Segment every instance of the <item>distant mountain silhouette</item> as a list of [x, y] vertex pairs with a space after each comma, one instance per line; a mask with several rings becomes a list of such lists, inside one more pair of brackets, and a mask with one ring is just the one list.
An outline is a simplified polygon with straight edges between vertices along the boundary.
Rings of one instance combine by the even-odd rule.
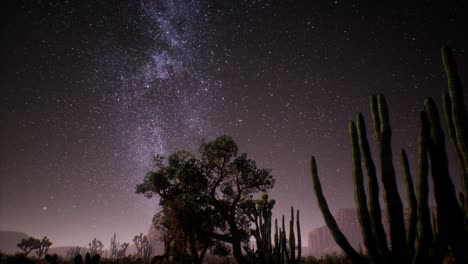
[[9, 254], [13, 254], [21, 251], [17, 246], [17, 244], [21, 242], [21, 240], [30, 237], [26, 234], [21, 232], [9, 231], [4, 231], [0, 230], [0, 250], [1, 252]]
[[[29, 235], [25, 233], [13, 231], [6, 231], [0, 230], [0, 252], [8, 254], [14, 254], [18, 252], [23, 252], [16, 245], [21, 242], [21, 240], [29, 237]], [[164, 253], [164, 245], [160, 231], [156, 230], [152, 224], [148, 231], [147, 236], [150, 241], [152, 248], [153, 255], [159, 255]], [[55, 254], [63, 257], [67, 257], [67, 252], [72, 248], [76, 248], [76, 246], [67, 246], [53, 247], [53, 244], [48, 253]], [[132, 241], [122, 241], [130, 244], [126, 252], [127, 255], [136, 253], [136, 248]], [[107, 249], [103, 251], [103, 256], [111, 256], [108, 247], [109, 241], [102, 241]], [[87, 252], [88, 248], [86, 247], [80, 247], [83, 255]], [[32, 251], [31, 254], [35, 254]]]
[[164, 252], [164, 244], [161, 232], [155, 228], [153, 224], [151, 224], [147, 234], [148, 240], [150, 241], [152, 248], [152, 254], [155, 255], [162, 255]]

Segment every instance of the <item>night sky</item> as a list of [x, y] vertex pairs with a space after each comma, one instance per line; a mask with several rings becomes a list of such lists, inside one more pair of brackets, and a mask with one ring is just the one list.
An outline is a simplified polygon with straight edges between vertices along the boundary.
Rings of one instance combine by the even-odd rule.
[[[385, 93], [390, 108], [395, 154], [402, 146], [408, 149], [414, 175], [415, 167], [418, 117], [425, 96], [434, 96], [439, 107], [446, 84], [439, 56], [441, 45], [447, 43], [453, 48], [463, 82], [467, 84], [466, 57], [466, 8], [462, 1], [452, 1], [444, 5], [436, 5], [429, 1], [401, 4], [394, 0], [388, 7], [364, 1], [170, 0], [44, 1], [1, 1], [0, 82], [0, 230], [20, 231], [36, 237], [48, 236], [55, 245], [87, 245], [95, 236], [108, 246], [112, 234], [116, 232], [120, 240], [130, 242], [134, 235], [147, 232], [158, 203], [135, 193], [135, 185], [141, 182], [154, 154], [168, 155], [177, 150], [196, 150], [202, 139], [211, 140], [222, 134], [233, 135], [241, 150], [257, 161], [259, 166], [271, 168], [277, 183], [271, 194], [277, 201], [276, 214], [288, 214], [291, 204], [301, 210], [301, 227], [305, 244], [307, 231], [324, 223], [313, 193], [309, 167], [310, 155], [316, 156], [323, 187], [332, 209], [354, 206], [350, 149], [347, 126], [358, 110], [363, 112], [369, 129], [369, 95]], [[395, 156], [399, 182], [403, 178], [399, 169], [399, 158]], [[452, 165], [452, 175], [459, 173]]]

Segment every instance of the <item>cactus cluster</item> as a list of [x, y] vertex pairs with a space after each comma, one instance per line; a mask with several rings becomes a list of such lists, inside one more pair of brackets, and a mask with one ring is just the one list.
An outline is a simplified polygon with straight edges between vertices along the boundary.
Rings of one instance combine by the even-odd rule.
[[[426, 99], [420, 117], [421, 122], [418, 138], [418, 169], [416, 191], [412, 180], [408, 159], [405, 150], [401, 150], [402, 167], [407, 190], [407, 203], [409, 211], [409, 220], [405, 223], [403, 207], [396, 183], [397, 182], [392, 157], [391, 131], [387, 103], [382, 95], [372, 96], [370, 102], [373, 125], [377, 146], [383, 192], [387, 218], [390, 227], [389, 234], [391, 246], [387, 245], [387, 240], [382, 224], [377, 171], [369, 148], [363, 116], [359, 112], [356, 123], [350, 122], [349, 130], [352, 149], [353, 170], [356, 204], [364, 242], [369, 257], [373, 263], [408, 263], [441, 263], [443, 258], [451, 254], [461, 263], [468, 263], [468, 224], [467, 198], [468, 190], [468, 124], [461, 82], [456, 73], [454, 60], [449, 49], [445, 47], [442, 50], [442, 57], [449, 85], [449, 93], [444, 95], [444, 109], [450, 141], [454, 147], [461, 174], [462, 186], [458, 201], [454, 185], [449, 175], [447, 154], [445, 149], [444, 136], [435, 104], [431, 98]], [[352, 247], [337, 225], [329, 209], [320, 184], [315, 158], [312, 156], [311, 165], [313, 183], [318, 203], [327, 224], [336, 242], [351, 259], [355, 263], [367, 263], [366, 258]], [[429, 167], [433, 182], [437, 213], [432, 215], [428, 202], [429, 198]], [[368, 184], [367, 193], [364, 183], [364, 170]]]
[[291, 207], [291, 215], [289, 223], [289, 237], [286, 232], [285, 219], [283, 214], [281, 227], [278, 227], [278, 222], [276, 218], [275, 220], [274, 235], [272, 232], [272, 213], [271, 211], [275, 203], [275, 200], [269, 200], [267, 194], [264, 194], [260, 200], [250, 206], [249, 210], [250, 220], [254, 223], [255, 227], [252, 231], [256, 241], [256, 250], [245, 247], [245, 249], [249, 256], [252, 263], [258, 263], [265, 264], [269, 263], [276, 264], [284, 264], [282, 263], [294, 264], [299, 263], [302, 251], [299, 214], [299, 210], [296, 211], [296, 218], [295, 216], [293, 207]]

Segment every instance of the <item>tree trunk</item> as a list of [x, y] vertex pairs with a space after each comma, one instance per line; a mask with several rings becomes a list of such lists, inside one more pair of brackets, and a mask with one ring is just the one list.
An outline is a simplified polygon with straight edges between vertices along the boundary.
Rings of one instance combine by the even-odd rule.
[[234, 258], [235, 258], [237, 263], [240, 264], [246, 263], [246, 262], [242, 253], [241, 246], [241, 240], [239, 232], [237, 229], [235, 231], [231, 229], [232, 238], [233, 242], [232, 245]]

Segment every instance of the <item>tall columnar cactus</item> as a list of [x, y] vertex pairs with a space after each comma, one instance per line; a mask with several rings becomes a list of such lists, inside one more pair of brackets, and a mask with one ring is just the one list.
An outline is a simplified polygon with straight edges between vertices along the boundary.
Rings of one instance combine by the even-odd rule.
[[[417, 229], [416, 246], [413, 260], [413, 264], [417, 264], [430, 263], [428, 256], [429, 256], [429, 249], [433, 248], [434, 239], [431, 226], [430, 213], [428, 202], [429, 185], [428, 182], [428, 166], [426, 133], [424, 131], [423, 123], [419, 129], [418, 138], [418, 162], [417, 187], [417, 216], [418, 220]], [[421, 112], [421, 120], [422, 120], [425, 112]]]
[[355, 193], [355, 197], [358, 213], [358, 219], [362, 228], [362, 234], [365, 246], [368, 250], [368, 252], [372, 259], [378, 259], [380, 264], [383, 261], [378, 253], [374, 235], [373, 232], [369, 213], [367, 205], [367, 199], [365, 191], [364, 184], [363, 173], [361, 165], [361, 156], [356, 126], [354, 122], [350, 122], [349, 126], [349, 130], [352, 147], [352, 154], [353, 170]]
[[[296, 223], [294, 220], [294, 209], [295, 208], [291, 207], [291, 217], [290, 221], [289, 238], [289, 246], [285, 251], [287, 262], [289, 264], [295, 264], [300, 262], [302, 249], [300, 248], [302, 247], [301, 242], [300, 226], [299, 219], [299, 210], [297, 210], [297, 212]], [[298, 227], [297, 228], [297, 245], [296, 242], [296, 238], [294, 230], [294, 226]], [[287, 238], [284, 234], [283, 239]], [[286, 243], [286, 241], [283, 242]], [[297, 255], [296, 253], [297, 250]]]
[[[418, 140], [418, 163], [417, 192], [415, 193], [409, 167], [409, 163], [405, 151], [401, 153], [402, 164], [408, 195], [409, 214], [408, 229], [406, 233], [402, 203], [398, 192], [395, 173], [392, 159], [391, 136], [387, 104], [383, 96], [371, 96], [371, 112], [379, 153], [381, 177], [384, 189], [384, 199], [387, 211], [387, 217], [390, 227], [391, 253], [387, 247], [381, 219], [378, 185], [374, 163], [371, 156], [365, 130], [364, 122], [361, 113], [357, 118], [357, 128], [354, 122], [350, 124], [356, 203], [365, 245], [373, 263], [441, 263], [444, 256], [452, 252], [459, 263], [468, 263], [468, 232], [465, 228], [467, 224], [467, 187], [466, 168], [468, 164], [466, 160], [467, 132], [466, 111], [463, 104], [463, 95], [460, 82], [454, 70], [454, 63], [448, 51], [443, 49], [443, 58], [449, 83], [449, 94], [444, 97], [444, 107], [451, 142], [455, 147], [458, 163], [462, 173], [462, 191], [460, 195], [460, 205], [457, 200], [455, 189], [449, 175], [447, 154], [445, 148], [444, 137], [435, 105], [431, 98], [425, 100]], [[318, 203], [328, 227], [337, 243], [354, 263], [364, 263], [363, 257], [353, 249], [337, 225], [335, 220], [331, 214], [324, 196], [318, 176], [315, 158], [312, 157], [311, 164], [313, 184]], [[431, 226], [428, 198], [429, 189], [428, 178], [429, 167], [430, 167], [434, 188], [434, 194], [437, 205], [437, 215]], [[367, 197], [364, 185], [362, 163], [365, 167], [368, 183]]]
[[461, 187], [460, 201], [464, 208], [465, 218], [468, 218], [468, 137], [468, 116], [464, 101], [463, 91], [461, 81], [456, 70], [456, 64], [450, 49], [444, 46], [441, 50], [442, 59], [448, 83], [448, 93], [445, 93], [443, 97], [443, 107], [447, 125], [447, 129], [450, 141], [454, 148], [458, 164], [461, 171]]
[[369, 212], [371, 221], [372, 230], [375, 238], [378, 251], [382, 257], [382, 263], [388, 263], [389, 257], [389, 250], [386, 236], [382, 222], [381, 215], [381, 211], [379, 199], [379, 187], [376, 170], [372, 157], [366, 133], [366, 129], [364, 119], [362, 114], [358, 112], [357, 119], [357, 125], [360, 151], [363, 159], [363, 164], [364, 164], [367, 177], [368, 187]]
[[296, 213], [296, 218], [297, 238], [298, 242], [297, 243], [297, 249], [298, 251], [296, 259], [297, 259], [297, 263], [299, 263], [301, 259], [302, 255], [302, 240], [301, 236], [300, 221], [300, 212], [298, 209]]
[[254, 223], [255, 227], [252, 231], [256, 241], [256, 250], [247, 247], [246, 250], [253, 263], [270, 264], [285, 264], [283, 263], [294, 264], [299, 263], [301, 256], [301, 238], [300, 229], [299, 210], [296, 211], [296, 219], [294, 216], [294, 208], [291, 206], [291, 218], [289, 224], [289, 238], [288, 240], [285, 225], [285, 216], [282, 217], [282, 226], [278, 229], [278, 221], [275, 219], [274, 233], [272, 237], [272, 209], [276, 201], [268, 199], [268, 195], [264, 194], [261, 199], [257, 200], [255, 204], [246, 204], [246, 209], [249, 213], [250, 220]]
[[321, 185], [318, 175], [318, 171], [316, 161], [314, 156], [312, 156], [311, 161], [311, 169], [314, 188], [319, 207], [321, 211], [324, 218], [325, 222], [329, 229], [333, 237], [336, 242], [350, 259], [351, 259], [353, 263], [357, 264], [357, 263], [361, 264], [366, 263], [365, 259], [353, 248], [345, 236], [339, 228], [334, 218], [329, 209], [329, 207], [325, 197], [324, 196]]
[[464, 263], [468, 263], [468, 254], [465, 252], [468, 247], [468, 238], [464, 223], [465, 217], [458, 203], [455, 189], [452, 181], [449, 176], [448, 161], [445, 145], [443, 132], [440, 124], [438, 112], [434, 103], [431, 98], [426, 98], [424, 106], [423, 126], [428, 128], [424, 131], [427, 133], [428, 153], [431, 163], [431, 172], [434, 188], [434, 195], [437, 205], [437, 224], [438, 228], [437, 239], [438, 246], [442, 255], [447, 254], [450, 245], [456, 257]]
[[371, 110], [374, 126], [374, 132], [376, 136], [378, 145], [381, 170], [381, 177], [384, 189], [384, 199], [386, 204], [387, 216], [390, 228], [390, 234], [392, 253], [392, 260], [401, 263], [407, 263], [408, 256], [409, 254], [406, 245], [406, 236], [403, 210], [403, 206], [398, 191], [396, 181], [395, 172], [392, 159], [391, 130], [389, 119], [388, 107], [385, 98], [381, 95], [371, 97]]
[[416, 195], [414, 191], [413, 181], [411, 175], [408, 158], [407, 157], [406, 152], [402, 147], [401, 152], [401, 161], [403, 169], [406, 186], [407, 194], [407, 202], [409, 209], [409, 218], [407, 222], [408, 223], [407, 227], [407, 244], [411, 259], [414, 255], [414, 245], [416, 237], [417, 219], [417, 202]]

